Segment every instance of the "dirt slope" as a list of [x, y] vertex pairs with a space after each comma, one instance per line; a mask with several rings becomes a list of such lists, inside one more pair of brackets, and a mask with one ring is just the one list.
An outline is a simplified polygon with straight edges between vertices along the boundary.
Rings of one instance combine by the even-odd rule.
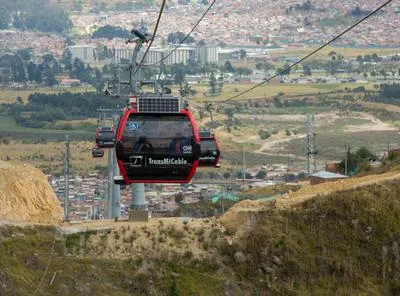
[[43, 172], [29, 165], [23, 164], [17, 164], [0, 161], [0, 220], [19, 221], [35, 223], [57, 223], [63, 219], [62, 209], [59, 202], [54, 193]]

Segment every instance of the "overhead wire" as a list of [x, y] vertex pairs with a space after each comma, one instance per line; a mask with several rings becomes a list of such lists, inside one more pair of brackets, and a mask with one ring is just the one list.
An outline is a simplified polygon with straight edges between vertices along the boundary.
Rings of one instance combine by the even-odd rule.
[[171, 50], [168, 54], [159, 61], [151, 65], [152, 66], [162, 63], [164, 61], [174, 53], [186, 40], [197, 27], [214, 5], [216, 1], [217, 0], [213, 0], [213, 1], [206, 10], [201, 17], [194, 26], [184, 38], [180, 41], [176, 47]]
[[[201, 22], [214, 5], [216, 1], [217, 0], [213, 0], [212, 2], [207, 9], [196, 23], [194, 26], [186, 35], [178, 44], [175, 48], [174, 48], [164, 57], [159, 61], [149, 66], [155, 66], [159, 64], [161, 64], [171, 56], [186, 40], [197, 27]], [[158, 80], [160, 80], [161, 74], [161, 70], [160, 72], [157, 79]], [[166, 78], [165, 78], [162, 84], [165, 83]]]
[[394, 0], [388, 0], [380, 6], [358, 21], [348, 28], [332, 39], [305, 56], [303, 58], [289, 66], [284, 69], [276, 74], [268, 78], [244, 91], [225, 100], [219, 101], [212, 102], [216, 104], [226, 103], [247, 93], [255, 89], [264, 84], [281, 75], [304, 61], [332, 43], [357, 26], [375, 14], [393, 1]]
[[152, 38], [151, 38], [148, 46], [139, 64], [136, 68], [132, 75], [133, 76], [135, 75], [143, 64], [144, 61], [151, 47], [156, 35], [163, 11], [165, 6], [166, 0], [163, 0], [156, 23], [153, 33]]
[[46, 265], [45, 270], [38, 285], [34, 291], [32, 295], [36, 295], [40, 288], [47, 274], [50, 264], [52, 260], [52, 256], [53, 254], [56, 241], [57, 234], [58, 232], [56, 227], [55, 230], [52, 245], [50, 249], [48, 260], [47, 264]]

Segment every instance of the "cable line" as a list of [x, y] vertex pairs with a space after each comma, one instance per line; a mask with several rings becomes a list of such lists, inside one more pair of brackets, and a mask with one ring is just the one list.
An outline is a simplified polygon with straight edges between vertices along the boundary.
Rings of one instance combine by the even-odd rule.
[[48, 261], [46, 265], [44, 273], [42, 276], [40, 281], [38, 285], [34, 291], [32, 295], [36, 295], [40, 288], [47, 274], [50, 264], [52, 260], [52, 256], [53, 254], [56, 241], [57, 232], [58, 232], [56, 227], [55, 226], [55, 231], [51, 248], [49, 254]]
[[[146, 56], [147, 55], [150, 48], [151, 47], [156, 35], [160, 21], [163, 11], [165, 6], [166, 0], [163, 0], [160, 10], [157, 20], [152, 37], [150, 41], [149, 45], [146, 50], [139, 64], [132, 75], [132, 77], [134, 76], [143, 64], [144, 61]], [[134, 60], [133, 62], [135, 62]]]
[[225, 103], [245, 94], [266, 83], [270, 81], [274, 78], [281, 75], [287, 71], [291, 69], [307, 59], [333, 42], [335, 41], [351, 30], [370, 17], [392, 2], [393, 2], [393, 0], [389, 0], [371, 12], [366, 16], [358, 21], [338, 35], [329, 41], [313, 51], [298, 61], [289, 66], [278, 73], [268, 78], [256, 85], [228, 99], [221, 101], [215, 101], [213, 102], [217, 104], [220, 103]]
[[186, 40], [197, 27], [210, 10], [216, 1], [217, 0], [213, 0], [213, 1], [209, 6], [195, 25], [191, 30], [179, 43], [175, 48], [159, 61], [149, 66], [153, 66], [161, 63], [164, 61], [174, 53]]

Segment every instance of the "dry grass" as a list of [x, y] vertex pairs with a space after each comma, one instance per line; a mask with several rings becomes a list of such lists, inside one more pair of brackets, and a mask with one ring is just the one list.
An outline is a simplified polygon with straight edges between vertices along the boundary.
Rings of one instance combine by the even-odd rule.
[[[328, 46], [320, 51], [314, 58], [321, 59], [326, 59], [331, 58], [327, 55], [334, 50], [337, 53], [342, 55], [347, 58], [353, 58], [359, 55], [368, 55], [366, 54], [372, 55], [374, 52], [378, 55], [385, 55], [398, 54], [400, 48], [345, 48]], [[302, 49], [286, 49], [281, 51], [277, 51], [271, 52], [271, 56], [286, 56], [291, 55], [300, 56], [304, 56], [310, 52], [312, 48], [306, 48]]]
[[[256, 99], [269, 99], [283, 92], [283, 99], [287, 96], [299, 96], [306, 95], [310, 96], [319, 94], [340, 91], [344, 91], [346, 87], [352, 89], [362, 85], [368, 89], [373, 89], [373, 84], [346, 83], [324, 84], [316, 84], [312, 83], [308, 84], [269, 84], [267, 83], [235, 99], [235, 101], [239, 100]], [[198, 86], [194, 85], [193, 88], [199, 92], [192, 98], [197, 102], [204, 102], [205, 100], [216, 101], [224, 100], [236, 95], [256, 85], [257, 84], [245, 83], [240, 84], [234, 84], [224, 85], [223, 91], [220, 95], [213, 97], [204, 97], [203, 92], [208, 92], [208, 87], [204, 86]]]
[[[61, 173], [63, 170], [63, 164], [64, 142], [48, 142], [45, 144], [24, 144], [24, 142], [12, 140], [8, 145], [4, 144], [0, 144], [0, 159], [9, 159], [31, 164], [36, 167], [41, 168], [46, 173]], [[93, 159], [91, 153], [91, 148], [93, 147], [93, 143], [89, 142], [71, 142], [70, 146], [71, 164], [71, 174], [87, 174], [94, 171], [96, 166], [106, 166], [108, 157], [106, 152], [103, 158], [99, 158]]]

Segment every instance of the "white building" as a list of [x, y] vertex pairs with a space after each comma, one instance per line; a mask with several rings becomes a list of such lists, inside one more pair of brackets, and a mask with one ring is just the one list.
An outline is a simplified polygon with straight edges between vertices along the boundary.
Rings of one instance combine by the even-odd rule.
[[83, 61], [87, 63], [91, 63], [96, 61], [96, 55], [97, 57], [96, 50], [96, 46], [90, 45], [76, 45], [74, 46], [69, 46], [68, 48], [72, 55], [73, 59], [78, 58]]
[[[197, 46], [181, 45], [178, 49], [174, 50], [176, 46], [171, 44], [171, 46], [160, 48], [151, 48], [148, 52], [145, 60], [145, 64], [159, 64], [163, 60], [164, 64], [169, 65], [181, 63], [186, 64], [190, 60], [204, 64], [209, 63], [218, 63], [218, 50], [216, 46]], [[131, 60], [133, 52], [133, 48], [116, 48], [115, 51], [114, 61], [117, 63], [124, 59]], [[137, 59], [140, 61], [145, 51], [143, 48], [139, 53]], [[162, 59], [167, 58], [164, 60]]]

